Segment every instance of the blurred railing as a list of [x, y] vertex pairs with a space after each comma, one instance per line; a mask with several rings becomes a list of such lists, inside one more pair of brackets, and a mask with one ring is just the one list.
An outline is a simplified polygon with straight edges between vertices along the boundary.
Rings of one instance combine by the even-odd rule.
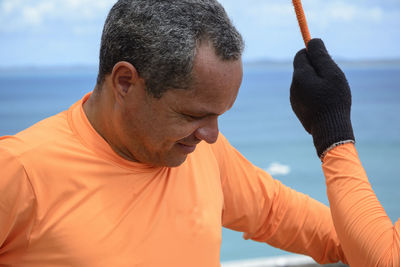
[[343, 263], [321, 265], [317, 263], [311, 258], [306, 256], [296, 255], [289, 255], [291, 256], [286, 256], [265, 258], [261, 258], [245, 260], [222, 262], [222, 267], [314, 267], [318, 266], [333, 267], [344, 267], [348, 265], [342, 264]]

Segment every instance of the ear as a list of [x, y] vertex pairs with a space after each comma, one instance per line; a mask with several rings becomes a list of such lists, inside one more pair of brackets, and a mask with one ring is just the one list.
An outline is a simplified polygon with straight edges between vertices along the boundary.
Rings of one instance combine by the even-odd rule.
[[114, 65], [111, 75], [111, 79], [113, 90], [117, 97], [117, 98], [124, 97], [132, 91], [138, 86], [144, 86], [144, 81], [139, 75], [136, 69], [131, 63], [125, 61], [121, 61]]

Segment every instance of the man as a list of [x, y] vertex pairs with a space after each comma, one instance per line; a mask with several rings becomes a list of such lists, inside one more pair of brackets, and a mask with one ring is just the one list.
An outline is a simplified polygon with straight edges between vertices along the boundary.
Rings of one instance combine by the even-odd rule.
[[243, 49], [243, 39], [232, 25], [221, 5], [213, 0], [156, 1], [152, 0], [120, 0], [113, 6], [105, 23], [100, 50], [100, 64], [97, 84], [92, 94], [87, 95], [68, 110], [47, 119], [13, 136], [3, 137], [0, 142], [0, 159], [2, 166], [0, 188], [0, 264], [21, 266], [218, 266], [222, 226], [245, 233], [244, 237], [263, 242], [286, 250], [309, 255], [321, 263], [345, 260], [333, 226], [328, 207], [283, 185], [240, 155], [218, 131], [218, 117], [233, 106], [242, 78], [241, 54]]

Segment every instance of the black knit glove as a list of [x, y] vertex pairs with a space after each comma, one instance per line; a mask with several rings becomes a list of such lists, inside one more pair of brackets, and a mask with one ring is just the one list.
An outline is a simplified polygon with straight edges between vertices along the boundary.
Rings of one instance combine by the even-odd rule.
[[348, 83], [344, 74], [332, 59], [328, 53], [321, 39], [312, 39], [308, 44], [306, 49], [300, 50], [296, 55], [294, 61], [294, 70], [292, 82], [290, 90], [290, 100], [293, 110], [308, 133], [312, 135], [318, 156], [322, 159], [324, 151], [333, 145], [342, 142], [355, 141], [350, 117], [351, 103], [351, 92]]

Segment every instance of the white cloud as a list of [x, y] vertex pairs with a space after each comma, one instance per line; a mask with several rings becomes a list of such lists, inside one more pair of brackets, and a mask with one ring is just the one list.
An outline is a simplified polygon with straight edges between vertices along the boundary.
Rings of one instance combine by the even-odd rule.
[[253, 25], [264, 26], [277, 26], [288, 25], [287, 20], [284, 20], [284, 18], [291, 18], [294, 14], [294, 10], [292, 5], [290, 1], [280, 1], [274, 0], [272, 1], [258, 0], [238, 1], [226, 0], [220, 0], [221, 3], [225, 8], [228, 14], [235, 21], [233, 22], [245, 23]]
[[253, 21], [261, 24], [260, 26], [274, 25], [277, 26], [287, 25], [290, 19], [283, 19], [286, 18], [292, 18], [295, 14], [293, 7], [288, 1], [285, 3], [272, 3], [264, 1], [263, 2], [245, 9], [245, 13], [248, 17], [253, 19]]
[[[381, 21], [384, 17], [385, 11], [382, 6], [377, 3], [370, 4], [370, 3], [363, 1], [333, 0], [334, 1], [316, 0], [303, 1], [303, 5], [306, 15], [313, 23], [325, 25], [335, 23], [339, 21], [345, 22], [364, 21]], [[234, 21], [245, 22], [249, 24], [261, 26], [275, 26], [279, 27], [292, 25], [295, 15], [293, 6], [291, 1], [271, 0], [252, 0], [244, 1], [220, 0], [221, 4], [225, 7], [229, 15], [233, 17]]]
[[377, 21], [382, 21], [382, 20], [384, 16], [384, 10], [382, 8], [378, 7], [375, 7], [369, 10], [369, 17], [374, 20]]
[[72, 25], [79, 24], [83, 22], [99, 20], [103, 21], [107, 13], [116, 0], [68, 0], [64, 1], [44, 0], [27, 0], [23, 1], [19, 0], [3, 0], [0, 4], [0, 31], [6, 32], [10, 32], [32, 30], [39, 30], [41, 26], [51, 27], [55, 24], [61, 22]]
[[362, 23], [379, 22], [383, 20], [385, 11], [381, 6], [376, 5], [370, 5], [364, 2], [352, 2], [344, 0], [328, 1], [330, 2], [319, 0], [311, 0], [303, 3], [306, 15], [313, 24], [325, 26], [329, 24], [330, 25], [337, 23]]
[[[90, 47], [98, 47], [100, 36], [104, 21], [109, 10], [116, 0], [0, 0], [0, 42], [4, 51], [8, 51], [9, 58], [18, 58], [21, 53], [9, 51], [27, 51], [38, 44], [35, 53], [40, 58], [49, 54], [49, 48], [44, 55], [39, 55], [44, 43], [54, 43], [53, 54], [60, 58], [67, 58], [68, 62], [74, 60], [80, 62], [85, 55], [77, 56], [79, 52]], [[312, 37], [323, 38], [333, 55], [341, 58], [399, 57], [400, 34], [400, 0], [304, 0], [303, 5]], [[220, 0], [235, 25], [243, 35], [246, 43], [246, 49], [244, 55], [244, 60], [256, 60], [262, 58], [269, 58], [278, 60], [291, 58], [303, 45], [294, 10], [291, 1], [273, 0]], [[61, 54], [56, 47], [63, 47], [67, 44], [77, 50], [69, 49], [63, 49]], [[86, 61], [97, 60], [96, 56], [91, 55]], [[380, 40], [379, 46], [376, 40]]]
[[32, 6], [26, 6], [22, 8], [21, 13], [23, 19], [27, 26], [28, 25], [32, 25], [36, 26], [41, 24], [47, 15], [52, 13], [55, 11], [55, 7], [53, 2], [38, 2], [36, 5]]
[[8, 14], [12, 12], [16, 7], [19, 1], [17, 0], [15, 1], [4, 1], [0, 3], [0, 9], [5, 13], [3, 14]]
[[67, 0], [69, 1], [65, 1], [66, 6], [73, 9], [78, 8], [79, 8], [81, 2], [82, 3], [86, 2], [88, 1], [74, 0]]
[[364, 20], [380, 21], [382, 18], [383, 12], [382, 8], [376, 6], [372, 6], [356, 5], [351, 3], [343, 2], [337, 2], [339, 3], [331, 4], [327, 5], [324, 10], [325, 15], [329, 18], [333, 20], [343, 20], [347, 21]]
[[341, 5], [337, 5], [325, 10], [328, 16], [329, 17], [335, 19], [341, 20], [345, 20], [349, 21], [353, 20], [357, 13], [357, 8], [353, 5], [349, 5], [339, 4]]

